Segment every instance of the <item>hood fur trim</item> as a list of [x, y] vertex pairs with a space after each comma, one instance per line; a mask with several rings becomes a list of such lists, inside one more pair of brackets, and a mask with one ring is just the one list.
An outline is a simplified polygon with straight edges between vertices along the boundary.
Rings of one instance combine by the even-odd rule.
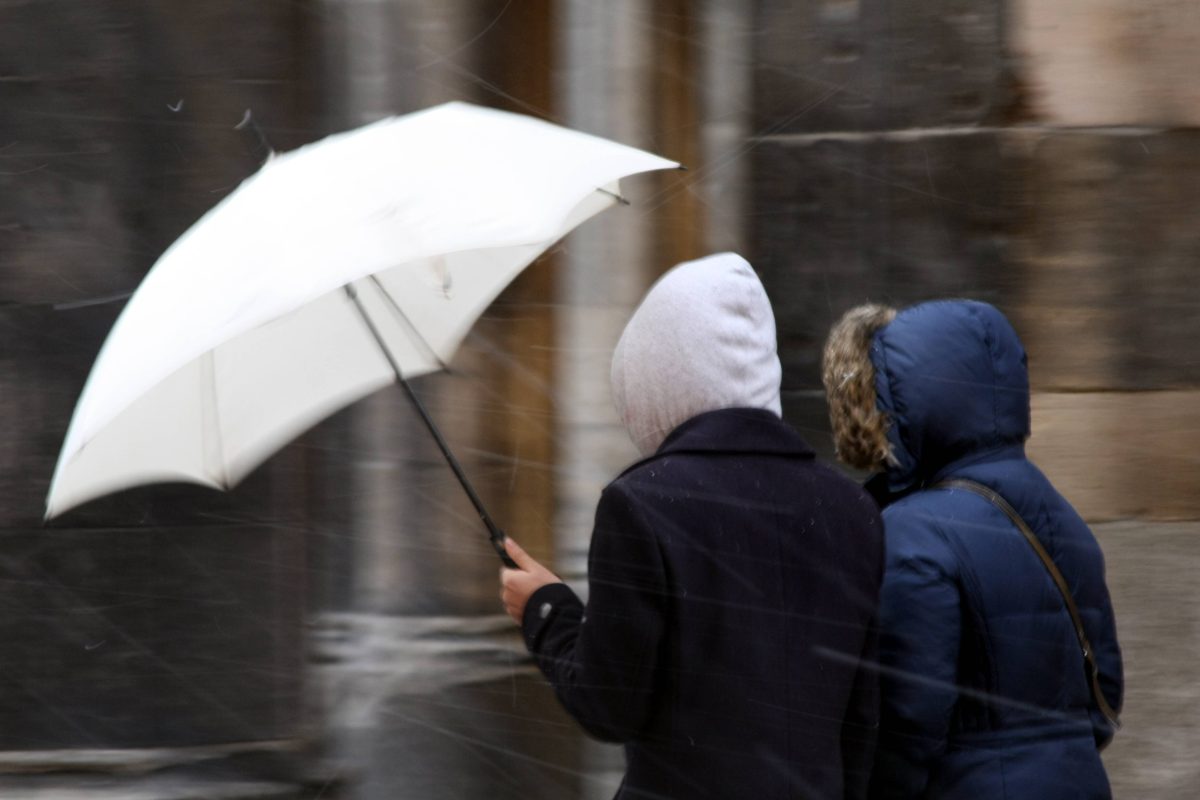
[[887, 435], [891, 420], [878, 409], [875, 383], [876, 373], [870, 358], [870, 350], [875, 333], [890, 323], [896, 316], [896, 309], [880, 305], [862, 305], [849, 310], [832, 328], [824, 349], [822, 377], [828, 399], [835, 449], [838, 459], [857, 469], [878, 471], [896, 463]]

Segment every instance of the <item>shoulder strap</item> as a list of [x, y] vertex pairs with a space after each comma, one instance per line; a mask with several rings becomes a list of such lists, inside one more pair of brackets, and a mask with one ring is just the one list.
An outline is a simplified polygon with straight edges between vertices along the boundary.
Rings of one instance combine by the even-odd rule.
[[1119, 717], [1104, 697], [1099, 684], [1099, 669], [1077, 608], [1065, 579], [1040, 541], [1014, 508], [1001, 496], [989, 487], [971, 480], [955, 478], [939, 482], [930, 488], [955, 488], [970, 491], [985, 498], [1004, 513], [1017, 528], [1038, 556], [1060, 593], [1073, 624], [1081, 649], [1094, 698], [1100, 711], [1115, 729], [1120, 727]]

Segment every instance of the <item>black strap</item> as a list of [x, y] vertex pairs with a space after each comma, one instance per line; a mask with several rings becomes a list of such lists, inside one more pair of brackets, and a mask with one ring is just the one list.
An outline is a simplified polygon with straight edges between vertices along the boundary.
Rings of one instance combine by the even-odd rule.
[[1119, 715], [1111, 708], [1099, 686], [1099, 669], [1077, 608], [1065, 579], [1037, 537], [1021, 517], [1005, 499], [989, 487], [967, 479], [956, 478], [939, 482], [930, 488], [956, 488], [970, 491], [985, 498], [1004, 513], [1017, 528], [1038, 556], [1060, 593], [1073, 624], [1082, 653], [1094, 698], [1101, 713], [1115, 729], [1120, 728]]

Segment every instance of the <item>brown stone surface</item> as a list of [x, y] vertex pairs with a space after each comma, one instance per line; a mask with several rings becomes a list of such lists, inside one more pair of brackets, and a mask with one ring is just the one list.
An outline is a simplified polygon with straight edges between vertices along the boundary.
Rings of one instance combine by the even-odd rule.
[[1010, 145], [1006, 168], [1013, 174], [1019, 218], [1014, 230], [1013, 257], [1020, 267], [1020, 293], [1016, 321], [1029, 350], [1033, 385], [1046, 390], [1116, 389], [1125, 391], [1200, 385], [1200, 358], [1192, 344], [1200, 337], [1200, 286], [1194, 276], [1200, 260], [1200, 228], [1195, 223], [1195, 209], [1200, 206], [1200, 130], [1085, 132], [1017, 129], [1004, 134]]
[[1200, 71], [1200, 8], [1191, 0], [1011, 0], [1009, 44], [1022, 83], [1026, 86], [1031, 113], [1041, 121], [1064, 126], [1126, 125], [1193, 126], [1200, 124], [1200, 86], [1194, 78]]
[[1005, 119], [1016, 99], [1008, 81], [1002, 40], [1005, 3], [1000, 0], [932, 0], [899, 8], [882, 0], [761, 0], [756, 6], [755, 129], [759, 135], [813, 131], [858, 131], [992, 123]]
[[1192, 390], [1126, 393], [1035, 393], [1033, 400], [1033, 434], [1028, 445], [1028, 453], [1067, 498], [1089, 519], [1143, 518], [1148, 519], [1200, 519], [1200, 460], [1197, 456], [1197, 438], [1200, 434], [1200, 392]]

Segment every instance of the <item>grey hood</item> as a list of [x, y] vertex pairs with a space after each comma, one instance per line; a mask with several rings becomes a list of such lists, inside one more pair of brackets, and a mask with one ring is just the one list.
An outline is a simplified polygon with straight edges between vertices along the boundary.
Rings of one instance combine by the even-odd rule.
[[727, 408], [760, 408], [781, 415], [780, 394], [781, 368], [777, 353], [775, 323], [771, 306], [761, 282], [747, 261], [734, 253], [721, 253], [675, 266], [653, 286], [625, 328], [614, 353], [611, 372], [613, 396], [620, 418], [643, 457], [654, 453], [672, 429], [700, 413]]

